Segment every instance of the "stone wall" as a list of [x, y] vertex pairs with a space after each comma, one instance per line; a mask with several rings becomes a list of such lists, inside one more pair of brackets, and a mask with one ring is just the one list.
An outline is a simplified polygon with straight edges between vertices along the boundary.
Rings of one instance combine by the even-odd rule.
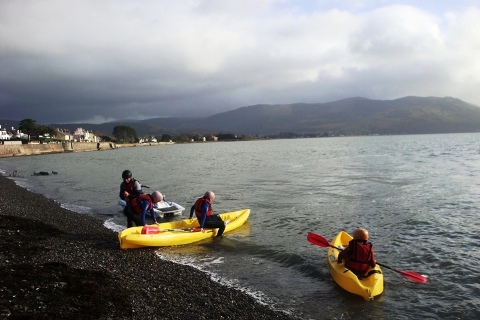
[[65, 142], [63, 143], [37, 144], [7, 145], [0, 145], [0, 157], [22, 156], [46, 154], [52, 153], [75, 152], [87, 151], [102, 150], [116, 149], [117, 147], [116, 143], [106, 142], [97, 143], [79, 142]]

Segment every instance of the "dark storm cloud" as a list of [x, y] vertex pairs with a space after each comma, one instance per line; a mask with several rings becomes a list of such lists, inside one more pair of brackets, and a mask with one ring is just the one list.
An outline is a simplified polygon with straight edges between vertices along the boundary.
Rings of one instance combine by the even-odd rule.
[[412, 1], [370, 1], [364, 5], [358, 2], [317, 1], [141, 1], [39, 1], [5, 0], [0, 3], [0, 118], [18, 120], [30, 117], [42, 123], [75, 122], [100, 122], [118, 119], [139, 119], [168, 116], [206, 115], [260, 103], [324, 102], [354, 96], [361, 96], [377, 99], [392, 99], [407, 95], [430, 96], [452, 96], [480, 105], [477, 90], [480, 74], [480, 65], [476, 56], [480, 41], [475, 31], [479, 29], [480, 9], [469, 1], [458, 1], [449, 6], [430, 1], [423, 2], [421, 7]]

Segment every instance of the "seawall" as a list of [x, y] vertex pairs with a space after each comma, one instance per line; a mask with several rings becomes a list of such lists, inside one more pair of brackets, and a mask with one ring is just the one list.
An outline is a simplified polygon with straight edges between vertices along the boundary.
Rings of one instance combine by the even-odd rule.
[[147, 146], [169, 144], [173, 143], [156, 143], [134, 144], [118, 144], [110, 142], [102, 142], [98, 143], [88, 142], [65, 142], [63, 143], [37, 144], [12, 144], [0, 145], [0, 157], [6, 157], [23, 156], [70, 152], [96, 151], [101, 150], [110, 150], [124, 147], [141, 146]]

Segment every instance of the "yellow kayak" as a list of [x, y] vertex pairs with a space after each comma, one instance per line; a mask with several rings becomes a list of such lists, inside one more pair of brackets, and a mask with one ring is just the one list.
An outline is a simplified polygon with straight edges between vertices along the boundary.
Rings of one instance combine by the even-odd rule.
[[[366, 274], [370, 274], [369, 276], [360, 280], [357, 276], [342, 264], [337, 264], [337, 259], [339, 252], [337, 249], [330, 247], [327, 253], [327, 262], [332, 277], [337, 284], [345, 290], [351, 293], [362, 296], [365, 300], [372, 300], [383, 292], [384, 287], [383, 278], [383, 274], [378, 263], [375, 268], [369, 269]], [[344, 247], [348, 246], [349, 242], [353, 237], [344, 231], [340, 231], [334, 238], [330, 244], [337, 247]]]
[[[188, 244], [209, 238], [216, 237], [218, 229], [204, 229], [205, 233], [198, 230], [199, 224], [196, 218], [192, 220], [188, 219], [162, 223], [157, 225], [141, 226], [128, 228], [122, 231], [118, 235], [121, 249], [134, 248], [139, 248], [149, 246], [159, 247], [162, 246], [171, 246]], [[231, 231], [243, 225], [247, 220], [250, 213], [250, 208], [236, 211], [219, 214], [223, 221], [227, 221], [226, 227], [224, 233]]]

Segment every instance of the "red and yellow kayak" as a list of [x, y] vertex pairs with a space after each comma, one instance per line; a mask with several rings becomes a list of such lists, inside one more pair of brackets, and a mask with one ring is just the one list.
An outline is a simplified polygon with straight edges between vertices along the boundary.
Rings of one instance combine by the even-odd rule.
[[[150, 246], [158, 247], [163, 246], [171, 246], [188, 244], [209, 238], [214, 238], [217, 234], [217, 229], [205, 229], [205, 233], [198, 230], [199, 225], [197, 219], [184, 219], [180, 220], [142, 227], [143, 226], [127, 228], [118, 234], [121, 249], [134, 248], [138, 248]], [[250, 213], [250, 208], [236, 211], [219, 214], [223, 221], [228, 221], [224, 233], [238, 228], [246, 222]]]

